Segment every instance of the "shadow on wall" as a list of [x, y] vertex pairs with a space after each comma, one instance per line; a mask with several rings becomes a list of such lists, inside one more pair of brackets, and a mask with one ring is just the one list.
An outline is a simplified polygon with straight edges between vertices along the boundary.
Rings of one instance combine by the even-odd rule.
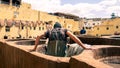
[[[81, 36], [77, 36], [82, 42], [87, 44], [94, 45], [120, 45], [120, 42], [119, 44], [120, 40], [120, 39], [106, 38], [102, 38], [91, 36], [83, 35], [79, 35]], [[76, 43], [72, 40], [70, 40], [70, 43]]]

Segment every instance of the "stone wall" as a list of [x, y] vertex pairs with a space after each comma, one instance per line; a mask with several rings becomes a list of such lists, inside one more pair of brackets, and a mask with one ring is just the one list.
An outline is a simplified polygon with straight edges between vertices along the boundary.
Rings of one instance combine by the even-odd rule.
[[[65, 58], [57, 57], [49, 56], [34, 52], [28, 52], [26, 48], [24, 47], [26, 46], [15, 45], [11, 43], [11, 44], [5, 42], [4, 44], [4, 42], [0, 42], [0, 68], [69, 68], [69, 64], [68, 61], [69, 63], [69, 58]], [[27, 47], [29, 48], [28, 45]]]

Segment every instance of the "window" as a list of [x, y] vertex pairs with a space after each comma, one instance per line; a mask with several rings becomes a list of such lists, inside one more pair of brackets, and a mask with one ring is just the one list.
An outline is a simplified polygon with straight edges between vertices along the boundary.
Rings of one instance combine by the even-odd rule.
[[116, 26], [116, 29], [120, 28], [118, 27], [120, 26]]
[[22, 26], [22, 31], [24, 28], [24, 26]]
[[39, 30], [41, 30], [41, 27], [39, 27]]
[[98, 34], [95, 35], [98, 36]]
[[107, 27], [106, 30], [109, 30], [109, 27]]
[[10, 32], [10, 27], [8, 26], [6, 26], [5, 30], [7, 31], [5, 32]]
[[84, 27], [87, 29], [88, 29], [88, 27]]
[[34, 30], [36, 30], [36, 27], [34, 27]]
[[70, 26], [67, 27], [70, 28]]
[[44, 30], [44, 27], [42, 27], [42, 30]]
[[8, 39], [8, 35], [7, 37], [5, 34], [4, 39]]

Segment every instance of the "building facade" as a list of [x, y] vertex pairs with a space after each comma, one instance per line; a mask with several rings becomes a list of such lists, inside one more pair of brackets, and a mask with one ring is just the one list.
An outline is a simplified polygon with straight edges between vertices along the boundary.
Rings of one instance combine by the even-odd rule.
[[88, 35], [99, 36], [106, 36], [111, 35], [120, 34], [120, 18], [118, 17], [113, 19], [111, 18], [107, 19], [103, 20], [105, 19], [101, 20], [101, 24], [100, 25], [96, 25], [90, 29], [87, 29], [87, 33]]
[[77, 19], [77, 21], [73, 19], [66, 18], [54, 15], [48, 14], [50, 13], [35, 10], [31, 9], [31, 4], [24, 3], [20, 0], [0, 0], [0, 32], [1, 36], [0, 34], [0, 39], [4, 39], [5, 38], [9, 39], [22, 38], [36, 38], [36, 36], [41, 34], [42, 33], [46, 31], [46, 26], [45, 22], [52, 21], [52, 25], [56, 22], [60, 22], [62, 26], [63, 27], [68, 29], [73, 32], [81, 30], [80, 29], [80, 25], [81, 25], [79, 21]]

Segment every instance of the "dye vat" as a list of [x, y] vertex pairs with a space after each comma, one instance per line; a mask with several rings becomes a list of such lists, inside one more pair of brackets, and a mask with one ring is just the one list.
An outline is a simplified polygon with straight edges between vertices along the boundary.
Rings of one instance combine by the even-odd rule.
[[81, 68], [79, 67], [84, 68], [119, 68], [120, 66], [120, 46], [113, 46], [109, 45], [111, 46], [107, 45], [94, 45], [91, 47], [95, 49], [93, 50], [84, 50], [82, 53], [82, 54], [76, 56], [72, 56], [70, 60], [70, 62], [71, 68]]
[[25, 40], [23, 41], [28, 40], [34, 40], [32, 39], [8, 39], [5, 41], [18, 41]]
[[[4, 41], [0, 41], [0, 60], [1, 60], [0, 64], [0, 68], [111, 68], [116, 67], [114, 68], [119, 68], [119, 58], [120, 54], [119, 50], [120, 50], [118, 45], [120, 45], [120, 40], [117, 40], [117, 41], [113, 39], [105, 38], [87, 37], [79, 37], [82, 41], [82, 42], [93, 45], [92, 48], [94, 48], [94, 50], [84, 50], [81, 54], [69, 57], [58, 57], [47, 55], [41, 53], [35, 52], [29, 52], [28, 49], [32, 49], [35, 41], [33, 40], [14, 40]], [[72, 43], [74, 42], [69, 42]]]
[[[35, 45], [35, 40], [33, 39], [9, 39], [5, 41], [12, 42], [13, 42], [18, 45], [23, 45], [30, 46]], [[46, 39], [42, 39], [39, 41], [39, 45], [42, 44], [44, 44], [46, 41]]]
[[[109, 37], [100, 38], [98, 37], [94, 37], [90, 36], [92, 37], [86, 36], [78, 36], [79, 40], [80, 38], [83, 43], [91, 44], [93, 49], [95, 50], [85, 50], [80, 54], [76, 56], [72, 56], [70, 60], [70, 62], [71, 68], [81, 68], [79, 67], [84, 68], [119, 68], [120, 66], [119, 62], [120, 64], [120, 40], [118, 39], [113, 39]], [[70, 43], [74, 43], [73, 42], [71, 39]]]
[[[28, 48], [29, 48], [33, 49], [35, 44], [35, 40], [33, 39], [9, 39], [5, 41], [9, 42], [14, 43], [17, 45], [22, 46], [20, 47], [25, 46]], [[78, 47], [80, 46], [76, 44], [69, 44], [68, 46], [67, 44], [66, 55], [65, 57], [68, 57], [80, 54], [83, 50], [83, 48], [82, 47]], [[40, 39], [38, 46], [36, 50], [36, 52], [43, 53], [41, 54], [45, 54], [47, 49], [46, 50], [47, 46], [46, 48], [47, 45], [45, 44], [46, 40], [47, 39]]]
[[[97, 37], [84, 35], [81, 36], [80, 34], [78, 37], [83, 43], [85, 43], [93, 45], [114, 45], [114, 46], [118, 45], [119, 47], [120, 43], [120, 39], [112, 38], [110, 37], [114, 37], [113, 36], [107, 36], [101, 37]], [[70, 43], [74, 43], [74, 41], [72, 40], [70, 40]], [[115, 37], [116, 37], [118, 36], [114, 36]]]
[[10, 41], [12, 40], [7, 41], [1, 40], [0, 43], [0, 60], [1, 60], [0, 64], [0, 68], [69, 68], [69, 61], [70, 57], [58, 57], [47, 55], [41, 53], [35, 52], [37, 51], [31, 52], [29, 52], [29, 49], [33, 49], [34, 46], [30, 46], [28, 45], [35, 45], [32, 43], [32, 44], [30, 43], [33, 42], [33, 40], [31, 41], [32, 40], [21, 40], [15, 41], [17, 40], [12, 41], [14, 40]]
[[118, 46], [114, 47], [116, 46], [112, 47], [112, 46], [107, 47], [103, 46], [105, 47], [100, 47], [94, 51], [94, 55], [95, 59], [99, 60], [99, 61], [104, 63], [114, 68], [116, 68], [120, 67], [120, 47]]

